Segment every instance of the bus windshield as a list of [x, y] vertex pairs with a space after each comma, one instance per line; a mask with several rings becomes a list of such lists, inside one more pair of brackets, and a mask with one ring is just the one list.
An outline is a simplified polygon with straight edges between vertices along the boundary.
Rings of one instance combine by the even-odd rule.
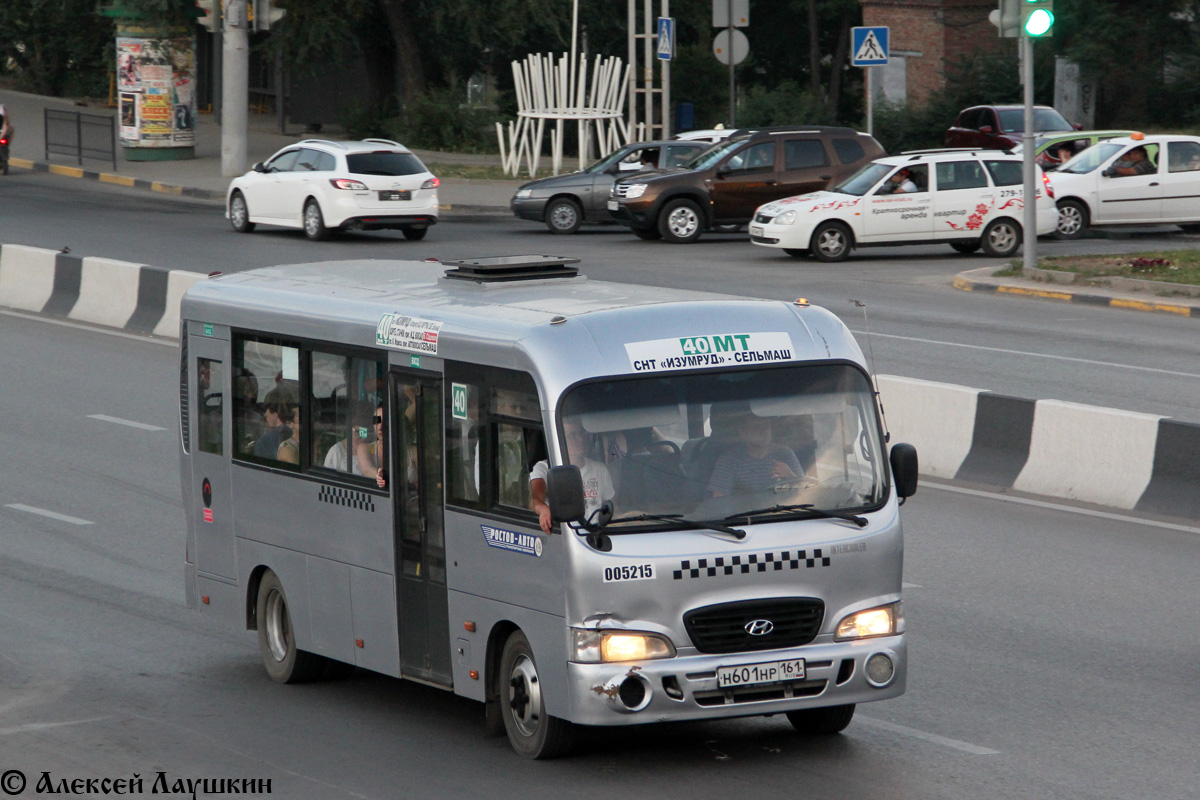
[[[770, 521], [804, 516], [814, 509], [844, 512], [877, 506], [886, 498], [887, 484], [873, 394], [868, 378], [858, 369], [845, 363], [736, 370], [701, 374], [662, 374], [592, 382], [577, 386], [563, 397], [560, 417], [567, 446], [560, 463], [580, 465], [585, 485], [612, 486], [615, 528], [644, 526], [652, 530], [686, 526], [686, 522], [725, 520], [754, 511], [771, 510]], [[660, 519], [619, 523], [622, 518], [652, 515]]]

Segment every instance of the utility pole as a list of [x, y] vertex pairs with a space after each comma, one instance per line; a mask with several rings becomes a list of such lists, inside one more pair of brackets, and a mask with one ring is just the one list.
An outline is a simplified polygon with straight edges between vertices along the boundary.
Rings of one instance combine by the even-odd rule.
[[1034, 89], [1033, 46], [1031, 37], [1023, 34], [1019, 37], [1022, 75], [1024, 86], [1024, 129], [1022, 138], [1024, 214], [1023, 219], [1023, 268], [1027, 276], [1037, 265], [1037, 195], [1035, 161], [1036, 137], [1034, 133]]
[[226, 0], [222, 41], [222, 74], [221, 163], [223, 176], [232, 177], [243, 174], [247, 168], [248, 90], [249, 74], [249, 42], [247, 0]]

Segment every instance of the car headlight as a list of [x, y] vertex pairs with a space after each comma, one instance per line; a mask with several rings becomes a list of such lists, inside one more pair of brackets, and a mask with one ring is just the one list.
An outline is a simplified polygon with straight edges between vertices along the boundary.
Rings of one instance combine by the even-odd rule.
[[772, 221], [777, 224], [790, 225], [796, 221], [797, 217], [797, 212], [794, 210], [790, 210], [778, 216]]
[[847, 616], [839, 623], [835, 635], [835, 640], [847, 640], [892, 635], [896, 633], [903, 619], [900, 602], [861, 611]]
[[629, 184], [625, 194], [625, 199], [634, 199], [643, 195], [649, 186], [643, 183], [636, 183], [634, 184]]
[[595, 630], [573, 629], [572, 662], [599, 663], [647, 660], [674, 657], [676, 653], [674, 646], [666, 637], [654, 633], [622, 630]]
[[521, 188], [516, 191], [515, 197], [518, 199], [522, 199], [530, 197], [534, 191], [530, 188]]

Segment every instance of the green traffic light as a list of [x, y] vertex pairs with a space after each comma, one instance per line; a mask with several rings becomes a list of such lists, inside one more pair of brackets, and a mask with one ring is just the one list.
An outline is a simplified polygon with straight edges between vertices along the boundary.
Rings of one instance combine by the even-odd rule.
[[1025, 31], [1030, 36], [1042, 36], [1049, 32], [1053, 25], [1054, 21], [1054, 15], [1049, 11], [1045, 9], [1035, 9], [1029, 15], [1025, 23]]

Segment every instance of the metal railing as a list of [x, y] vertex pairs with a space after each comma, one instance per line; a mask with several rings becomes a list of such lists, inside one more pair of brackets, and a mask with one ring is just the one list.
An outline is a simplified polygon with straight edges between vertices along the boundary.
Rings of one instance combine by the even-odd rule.
[[114, 116], [90, 114], [45, 108], [44, 113], [45, 147], [45, 158], [48, 162], [51, 154], [73, 156], [81, 166], [84, 158], [109, 161], [116, 170], [116, 129]]

